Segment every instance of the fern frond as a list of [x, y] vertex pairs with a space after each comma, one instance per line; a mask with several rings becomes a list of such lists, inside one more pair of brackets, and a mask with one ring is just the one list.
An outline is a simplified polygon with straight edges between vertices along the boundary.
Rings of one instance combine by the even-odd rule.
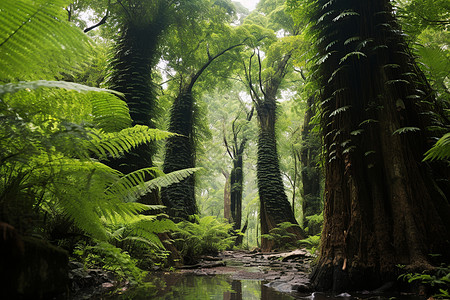
[[152, 141], [157, 141], [162, 140], [174, 135], [175, 134], [157, 129], [148, 128], [147, 126], [140, 125], [136, 125], [133, 127], [124, 129], [119, 132], [106, 133], [100, 130], [92, 130], [91, 139], [86, 146], [100, 158], [106, 158], [110, 156], [114, 158], [120, 157], [125, 152], [129, 151], [138, 145]]
[[0, 95], [7, 93], [15, 93], [18, 91], [27, 89], [30, 90], [35, 90], [41, 88], [58, 88], [80, 92], [106, 92], [114, 94], [122, 97], [123, 93], [108, 89], [93, 87], [80, 84], [72, 82], [62, 81], [35, 80], [37, 81], [23, 81], [16, 83], [9, 83], [0, 85]]
[[136, 199], [140, 197], [140, 194], [136, 192], [136, 194], [132, 197], [127, 197], [131, 190], [139, 186], [143, 187], [148, 177], [154, 178], [165, 175], [162, 171], [155, 167], [151, 167], [149, 168], [144, 168], [125, 175], [119, 180], [112, 185], [105, 191], [107, 194], [111, 194], [122, 195], [122, 197], [130, 199]]
[[39, 77], [51, 78], [60, 70], [73, 68], [74, 61], [83, 58], [83, 50], [88, 48], [88, 37], [73, 25], [66, 21], [66, 13], [63, 8], [71, 1], [59, 0], [36, 1], [22, 0], [1, 0], [0, 5], [0, 82], [6, 82], [19, 79], [31, 79]]
[[47, 115], [72, 122], [82, 123], [83, 122], [91, 122], [96, 126], [108, 132], [118, 131], [131, 126], [131, 120], [126, 103], [117, 97], [122, 95], [121, 93], [106, 89], [102, 89], [69, 82], [59, 81], [48, 81], [40, 80], [27, 82], [11, 83], [0, 85], [0, 93], [10, 107], [19, 113], [22, 111], [26, 114]]
[[125, 202], [134, 201], [140, 197], [155, 189], [160, 188], [166, 187], [172, 184], [180, 182], [193, 174], [197, 171], [201, 170], [203, 168], [188, 168], [186, 169], [178, 170], [155, 178], [132, 188], [125, 189], [121, 188], [116, 188], [116, 190], [122, 197]]
[[404, 127], [400, 128], [394, 131], [392, 134], [393, 135], [397, 134], [401, 134], [409, 132], [413, 132], [420, 131], [421, 129], [417, 127]]
[[433, 147], [425, 153], [425, 158], [423, 159], [424, 161], [428, 160], [432, 161], [435, 160], [439, 160], [450, 159], [450, 133], [446, 133], [443, 137], [439, 139]]

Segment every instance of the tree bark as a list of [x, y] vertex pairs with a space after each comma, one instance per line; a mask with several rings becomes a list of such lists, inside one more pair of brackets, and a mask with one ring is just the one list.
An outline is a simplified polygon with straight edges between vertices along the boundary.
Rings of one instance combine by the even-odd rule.
[[319, 0], [316, 9], [316, 16], [325, 16], [314, 26], [320, 39], [317, 45], [321, 60], [318, 68], [319, 84], [322, 88], [322, 123], [325, 153], [325, 170], [326, 174], [324, 220], [320, 258], [311, 279], [316, 289], [338, 291], [372, 289], [387, 281], [395, 281], [400, 271], [395, 265], [404, 264], [407, 271], [418, 271], [431, 268], [432, 261], [427, 254], [434, 253], [442, 254], [442, 260], [449, 262], [450, 206], [446, 197], [449, 193], [449, 171], [447, 166], [439, 163], [430, 164], [422, 162], [424, 152], [432, 145], [433, 134], [428, 127], [444, 121], [431, 111], [436, 108], [433, 93], [411, 55], [395, 20], [388, 0], [367, 1], [351, 0], [329, 2], [325, 0]]
[[[275, 132], [276, 114], [277, 103], [276, 98], [280, 85], [285, 76], [290, 54], [286, 54], [272, 65], [276, 70], [263, 84], [261, 70], [261, 59], [258, 51], [259, 75], [259, 81], [255, 86], [251, 80], [251, 65], [254, 53], [250, 58], [248, 83], [253, 103], [257, 113], [259, 128], [257, 163], [257, 173], [258, 189], [260, 201], [260, 213], [261, 235], [268, 234], [281, 223], [288, 222], [298, 225], [285, 192], [280, 169]], [[287, 231], [294, 234], [293, 241], [304, 238], [304, 232], [299, 226], [292, 226]], [[275, 242], [266, 238], [261, 238], [261, 247], [262, 251], [267, 251], [274, 250]]]
[[[109, 88], [123, 93], [126, 102], [129, 108], [132, 125], [145, 125], [151, 128], [155, 128], [155, 123], [151, 120], [155, 117], [156, 95], [152, 77], [152, 68], [156, 65], [158, 60], [156, 57], [158, 41], [163, 31], [168, 24], [164, 11], [165, 7], [162, 1], [158, 12], [152, 21], [138, 22], [135, 20], [128, 19], [124, 22], [121, 34], [116, 42], [114, 58], [111, 61], [111, 73], [108, 75], [107, 84]], [[128, 174], [137, 170], [153, 166], [152, 156], [156, 153], [156, 144], [151, 143], [141, 144], [122, 157], [108, 162], [109, 165], [125, 174]], [[141, 197], [140, 202], [147, 204], [161, 204], [156, 191]], [[146, 180], [151, 180], [150, 175], [147, 175]]]

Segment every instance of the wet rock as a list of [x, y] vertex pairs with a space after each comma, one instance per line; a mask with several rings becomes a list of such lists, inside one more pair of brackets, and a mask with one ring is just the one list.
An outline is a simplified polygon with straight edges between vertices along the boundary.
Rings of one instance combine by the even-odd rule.
[[116, 280], [115, 275], [111, 272], [100, 269], [85, 269], [83, 263], [74, 262], [70, 262], [68, 265], [74, 269], [69, 270], [69, 278], [71, 283], [70, 288], [70, 299], [89, 299], [95, 296], [103, 295], [115, 289], [119, 284]]
[[307, 293], [312, 292], [312, 289], [310, 285], [309, 284], [301, 283], [299, 284], [293, 284], [292, 286], [293, 290], [297, 290], [295, 291], [302, 293]]

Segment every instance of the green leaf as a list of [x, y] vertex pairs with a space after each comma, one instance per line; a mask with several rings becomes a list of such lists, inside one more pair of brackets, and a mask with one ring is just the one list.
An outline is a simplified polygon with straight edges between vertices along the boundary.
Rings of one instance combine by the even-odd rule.
[[329, 117], [332, 117], [337, 115], [346, 111], [350, 108], [351, 108], [351, 105], [349, 105], [347, 106], [341, 107], [337, 109], [330, 113]]
[[420, 128], [416, 127], [404, 127], [400, 128], [396, 130], [392, 133], [392, 135], [399, 134], [401, 134], [409, 132], [416, 132], [421, 130]]
[[336, 22], [346, 17], [353, 16], [359, 16], [359, 13], [349, 10], [347, 10], [341, 13], [336, 17], [333, 20], [333, 22]]
[[439, 139], [433, 147], [425, 153], [425, 159], [424, 157], [423, 161], [431, 160], [429, 161], [438, 160], [450, 159], [450, 133], [446, 133], [443, 137]]
[[358, 60], [360, 57], [360, 56], [364, 57], [368, 57], [365, 54], [359, 51], [355, 51], [351, 52], [347, 54], [342, 58], [341, 57], [340, 64], [341, 64], [349, 58], [355, 56], [356, 56]]

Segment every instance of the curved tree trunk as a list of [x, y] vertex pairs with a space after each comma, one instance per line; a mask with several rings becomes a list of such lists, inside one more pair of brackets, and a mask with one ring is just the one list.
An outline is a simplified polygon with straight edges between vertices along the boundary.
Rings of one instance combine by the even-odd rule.
[[423, 75], [417, 67], [396, 23], [388, 0], [366, 1], [355, 0], [335, 1], [320, 0], [317, 4], [316, 14], [325, 18], [315, 26], [321, 37], [318, 49], [325, 62], [319, 65], [320, 80], [319, 85], [323, 87], [322, 100], [322, 124], [326, 155], [326, 173], [324, 223], [320, 259], [311, 279], [316, 289], [333, 291], [372, 289], [386, 281], [396, 280], [398, 273], [406, 270], [396, 270], [396, 265], [403, 264], [410, 271], [430, 268], [430, 253], [440, 253], [448, 263], [450, 227], [450, 205], [445, 195], [449, 195], [448, 167], [422, 162], [424, 152], [430, 147], [432, 134], [426, 128], [437, 123], [430, 112], [433, 108], [433, 95]]

